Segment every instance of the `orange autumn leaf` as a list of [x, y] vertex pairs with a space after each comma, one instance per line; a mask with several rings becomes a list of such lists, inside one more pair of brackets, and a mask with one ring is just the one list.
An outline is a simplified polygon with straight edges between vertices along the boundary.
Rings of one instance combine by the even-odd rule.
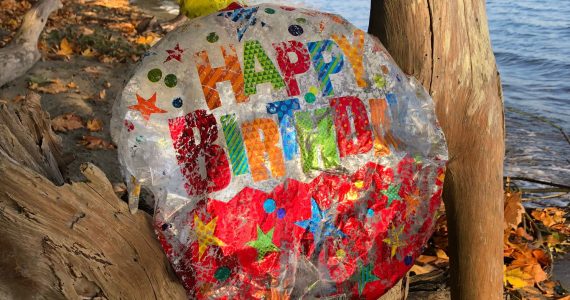
[[64, 56], [69, 56], [73, 54], [73, 49], [71, 45], [66, 38], [63, 38], [60, 43], [59, 49], [56, 53], [56, 54]]
[[525, 211], [522, 205], [521, 199], [522, 193], [520, 192], [505, 192], [504, 209], [504, 221], [506, 230], [512, 229], [516, 229], [518, 224], [522, 223], [522, 217]]
[[149, 36], [141, 36], [137, 38], [135, 42], [138, 44], [149, 45], [155, 40], [155, 37], [151, 35], [147, 35]]
[[92, 119], [87, 121], [86, 126], [89, 131], [94, 132], [101, 131], [103, 128], [103, 122], [99, 119]]
[[68, 91], [69, 88], [63, 83], [58, 79], [53, 80], [47, 82], [49, 83], [42, 83], [30, 82], [28, 88], [31, 90], [42, 93], [51, 94], [57, 94], [62, 93]]
[[83, 136], [82, 140], [79, 141], [78, 144], [82, 145], [86, 148], [92, 150], [104, 150], [115, 149], [116, 147], [111, 143], [101, 138], [88, 135], [87, 136]]
[[531, 214], [535, 219], [542, 222], [545, 226], [550, 227], [554, 225], [564, 223], [566, 219], [564, 217], [565, 213], [563, 210], [553, 207], [542, 209], [538, 209], [534, 210]]
[[71, 113], [55, 117], [51, 122], [52, 130], [62, 132], [67, 132], [67, 131], [79, 129], [84, 127], [81, 117]]

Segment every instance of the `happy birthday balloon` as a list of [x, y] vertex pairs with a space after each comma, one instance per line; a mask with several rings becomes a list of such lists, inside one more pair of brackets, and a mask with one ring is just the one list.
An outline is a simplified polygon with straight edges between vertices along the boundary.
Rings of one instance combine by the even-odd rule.
[[270, 5], [261, 5], [216, 13], [189, 22], [165, 37], [145, 55], [114, 107], [114, 134], [126, 178], [149, 188], [156, 197], [155, 220], [156, 230], [168, 257], [192, 298], [251, 299], [275, 299], [329, 297], [376, 299], [406, 274], [433, 231], [435, 214], [440, 202], [447, 151], [442, 133], [436, 121], [432, 99], [418, 82], [402, 73], [379, 41], [338, 16], [310, 10]]

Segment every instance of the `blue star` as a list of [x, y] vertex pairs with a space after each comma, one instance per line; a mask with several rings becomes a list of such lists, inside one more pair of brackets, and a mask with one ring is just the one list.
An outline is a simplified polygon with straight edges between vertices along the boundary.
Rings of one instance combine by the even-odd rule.
[[316, 251], [318, 253], [320, 249], [320, 246], [324, 240], [324, 238], [328, 236], [345, 238], [346, 236], [340, 229], [336, 228], [333, 222], [334, 220], [334, 215], [329, 213], [329, 210], [322, 211], [318, 206], [315, 200], [311, 198], [311, 219], [295, 222], [295, 224], [307, 230], [313, 234]]

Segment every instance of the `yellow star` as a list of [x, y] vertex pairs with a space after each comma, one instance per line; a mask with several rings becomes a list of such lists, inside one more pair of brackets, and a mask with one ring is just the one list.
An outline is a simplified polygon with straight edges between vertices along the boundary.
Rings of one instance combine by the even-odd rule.
[[392, 259], [395, 256], [397, 248], [401, 246], [402, 245], [400, 241], [400, 236], [403, 231], [404, 227], [403, 225], [398, 228], [394, 227], [394, 225], [392, 225], [392, 226], [389, 233], [389, 238], [384, 239], [383, 241], [387, 244], [391, 246], [391, 255]]
[[199, 259], [201, 259], [206, 250], [208, 246], [226, 246], [226, 244], [218, 238], [214, 236], [214, 232], [216, 227], [217, 217], [213, 219], [205, 225], [204, 224], [197, 215], [194, 215], [194, 228], [196, 232], [199, 245]]

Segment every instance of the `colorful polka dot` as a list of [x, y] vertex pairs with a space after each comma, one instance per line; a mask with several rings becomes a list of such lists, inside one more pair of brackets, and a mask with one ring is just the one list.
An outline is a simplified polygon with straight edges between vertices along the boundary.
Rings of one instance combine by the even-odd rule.
[[160, 69], [156, 68], [151, 70], [150, 70], [147, 75], [149, 81], [154, 82], [159, 82], [162, 77], [162, 72]]
[[368, 209], [367, 213], [367, 217], [369, 218], [373, 218], [375, 213], [374, 214], [374, 210], [372, 209]]
[[286, 213], [285, 209], [283, 208], [279, 208], [277, 212], [277, 216], [279, 219], [283, 219], [285, 217]]
[[305, 94], [304, 98], [307, 103], [314, 103], [316, 100], [316, 95], [310, 92], [306, 94]]
[[219, 36], [214, 32], [212, 32], [206, 37], [208, 38], [206, 38], [209, 43], [214, 43], [218, 41], [219, 40]]
[[409, 255], [405, 257], [404, 260], [405, 265], [409, 266], [410, 265], [413, 263], [413, 257]]
[[354, 186], [358, 189], [362, 189], [364, 186], [364, 182], [361, 180], [356, 181], [354, 182]]
[[173, 107], [177, 108], [181, 108], [183, 104], [183, 100], [179, 97], [178, 97], [176, 98], [172, 101], [172, 103]]
[[176, 86], [177, 84], [177, 79], [176, 75], [172, 74], [168, 74], [165, 78], [164, 81], [166, 86], [171, 88]]
[[264, 210], [268, 213], [272, 213], [274, 212], [276, 208], [276, 204], [274, 200], [270, 198], [266, 200], [263, 205]]
[[230, 276], [231, 274], [231, 270], [227, 267], [224, 266], [220, 267], [215, 271], [214, 278], [218, 280], [219, 282], [223, 282], [227, 280]]
[[386, 81], [384, 77], [382, 75], [378, 74], [374, 76], [374, 79], [376, 87], [380, 88], [384, 88], [386, 85]]
[[270, 8], [266, 8], [265, 11], [267, 14], [274, 14], [276, 11], [274, 9]]
[[342, 249], [338, 249], [336, 252], [336, 256], [337, 258], [342, 260], [343, 259], [346, 257], [346, 251]]
[[294, 36], [299, 36], [303, 34], [303, 32], [304, 32], [302, 27], [298, 25], [290, 25], [288, 29], [289, 33]]

